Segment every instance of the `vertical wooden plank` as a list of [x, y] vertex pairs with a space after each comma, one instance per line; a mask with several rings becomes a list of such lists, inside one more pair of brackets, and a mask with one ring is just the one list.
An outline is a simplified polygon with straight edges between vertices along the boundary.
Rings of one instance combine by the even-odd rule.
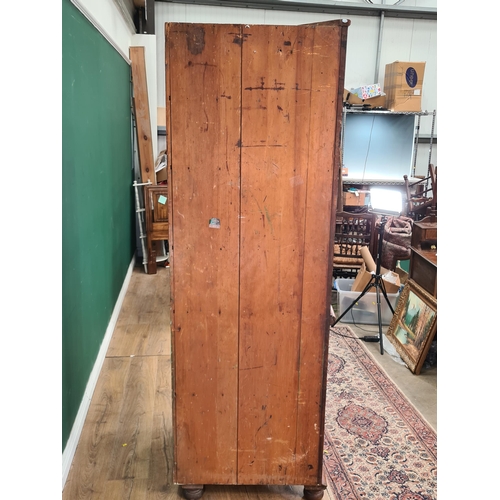
[[238, 480], [240, 484], [321, 484], [324, 375], [324, 354], [327, 348], [328, 316], [331, 273], [331, 241], [335, 154], [334, 147], [337, 129], [339, 60], [340, 40], [337, 28], [311, 26], [295, 27], [255, 27], [245, 28], [242, 63], [242, 190], [239, 419], [239, 449]]
[[169, 112], [169, 156], [171, 160], [171, 217], [172, 282], [174, 298], [172, 334], [173, 348], [175, 419], [174, 441], [175, 451], [174, 480], [178, 484], [207, 483], [236, 483], [238, 327], [239, 211], [240, 70], [241, 45], [240, 28], [226, 25], [175, 24], [166, 25], [167, 100]]
[[240, 484], [293, 484], [295, 476], [295, 458], [300, 328], [302, 293], [302, 271], [307, 174], [308, 110], [307, 103], [310, 91], [307, 81], [307, 58], [300, 57], [304, 41], [294, 27], [272, 26], [245, 27], [242, 62], [242, 188], [241, 261], [239, 424], [239, 447], [238, 480]]
[[129, 52], [131, 63], [132, 78], [134, 97], [133, 101], [136, 124], [139, 153], [139, 158], [142, 182], [150, 182], [156, 185], [156, 173], [155, 175], [153, 152], [150, 116], [145, 61], [145, 48], [141, 46], [137, 47], [130, 47]]
[[340, 59], [341, 47], [341, 29], [337, 26], [320, 25], [300, 28], [314, 34], [311, 52], [315, 54], [311, 59], [310, 86], [312, 90], [309, 103], [311, 135], [307, 154], [309, 163], [305, 231], [304, 268], [300, 350], [301, 354], [297, 432], [297, 477], [299, 482], [306, 484], [322, 483], [322, 463], [325, 380], [324, 376], [327, 359], [332, 267], [332, 245], [335, 226], [335, 204], [334, 195], [337, 183], [339, 163], [336, 150], [340, 121], [337, 116], [342, 106], [342, 86], [339, 90], [339, 76], [343, 79], [344, 61]]

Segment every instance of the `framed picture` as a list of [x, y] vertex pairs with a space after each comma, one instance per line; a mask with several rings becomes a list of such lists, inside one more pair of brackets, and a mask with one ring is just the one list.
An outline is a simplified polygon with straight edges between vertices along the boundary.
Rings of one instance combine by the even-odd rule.
[[437, 300], [410, 278], [406, 283], [400, 295], [393, 318], [388, 328], [386, 336], [393, 345], [400, 356], [414, 374], [419, 374], [437, 329]]

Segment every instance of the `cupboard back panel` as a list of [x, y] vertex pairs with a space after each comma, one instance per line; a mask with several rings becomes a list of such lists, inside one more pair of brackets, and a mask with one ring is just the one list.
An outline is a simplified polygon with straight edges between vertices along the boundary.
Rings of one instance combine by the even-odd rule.
[[170, 172], [171, 253], [175, 467], [174, 480], [180, 484], [294, 484], [317, 485], [322, 483], [323, 430], [335, 205], [338, 180], [340, 129], [346, 32], [339, 22], [300, 26], [254, 26], [166, 24], [167, 141]]

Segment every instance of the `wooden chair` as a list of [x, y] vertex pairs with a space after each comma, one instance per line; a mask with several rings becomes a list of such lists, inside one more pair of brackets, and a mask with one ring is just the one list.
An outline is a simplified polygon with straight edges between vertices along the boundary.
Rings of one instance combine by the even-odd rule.
[[147, 274], [156, 274], [157, 270], [157, 263], [156, 259], [157, 255], [155, 242], [169, 240], [168, 206], [167, 202], [168, 196], [168, 187], [165, 185], [146, 185], [144, 190], [146, 221], [147, 254]]
[[366, 246], [368, 247], [372, 255], [376, 255], [377, 237], [377, 233], [376, 225], [377, 215], [373, 213], [354, 213], [342, 211], [337, 213], [334, 241], [333, 272], [334, 278], [355, 278], [361, 266], [364, 261], [361, 255], [361, 247]]
[[437, 168], [433, 164], [429, 164], [427, 176], [415, 182], [410, 183], [407, 175], [402, 176], [404, 177], [407, 200], [407, 215], [416, 220], [420, 219], [424, 216], [437, 211]]

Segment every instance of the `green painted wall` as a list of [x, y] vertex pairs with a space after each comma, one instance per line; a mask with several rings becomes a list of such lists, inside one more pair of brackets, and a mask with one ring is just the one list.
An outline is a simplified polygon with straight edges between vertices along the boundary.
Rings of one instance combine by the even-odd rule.
[[62, 7], [62, 340], [62, 446], [64, 450], [114, 308], [135, 250], [135, 213], [133, 193], [130, 93], [130, 66], [105, 39], [68, 0], [63, 0]]

